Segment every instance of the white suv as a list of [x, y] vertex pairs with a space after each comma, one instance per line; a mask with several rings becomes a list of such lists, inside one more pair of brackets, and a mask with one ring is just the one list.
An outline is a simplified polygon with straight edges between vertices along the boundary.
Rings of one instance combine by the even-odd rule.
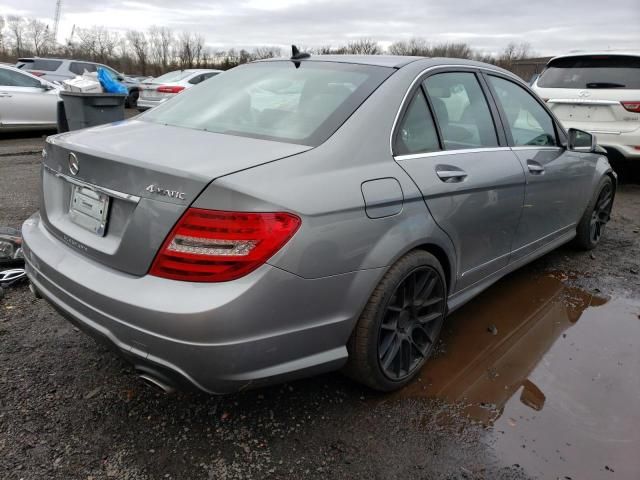
[[587, 131], [597, 136], [598, 144], [607, 149], [611, 156], [621, 155], [629, 159], [640, 160], [640, 53], [618, 52], [606, 52], [578, 53], [556, 57], [550, 60], [545, 69], [533, 84], [533, 88], [547, 103], [566, 128], [574, 128]]

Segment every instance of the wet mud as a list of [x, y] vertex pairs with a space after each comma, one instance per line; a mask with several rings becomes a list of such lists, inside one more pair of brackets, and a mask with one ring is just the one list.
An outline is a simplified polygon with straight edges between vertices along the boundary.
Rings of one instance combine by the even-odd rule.
[[396, 394], [395, 398], [436, 398], [461, 406], [463, 414], [489, 427], [485, 440], [504, 464], [520, 466], [528, 475], [540, 478], [570, 478], [574, 479], [617, 478], [640, 479], [640, 301], [618, 298], [606, 298], [565, 284], [566, 274], [553, 272], [533, 277], [523, 272], [511, 275], [452, 315], [448, 320], [442, 338], [442, 349], [425, 367], [418, 381]]

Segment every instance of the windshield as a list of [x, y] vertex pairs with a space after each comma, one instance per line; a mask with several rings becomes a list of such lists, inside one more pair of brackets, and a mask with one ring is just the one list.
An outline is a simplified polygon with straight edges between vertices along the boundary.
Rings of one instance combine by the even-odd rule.
[[166, 83], [173, 82], [178, 82], [190, 76], [193, 72], [181, 70], [169, 72], [158, 77], [153, 80], [155, 82], [162, 82]]
[[543, 88], [574, 88], [578, 89], [597, 88], [640, 89], [640, 57], [617, 55], [592, 55], [561, 58], [551, 61], [539, 78], [537, 85]]
[[221, 133], [316, 146], [325, 141], [394, 70], [383, 67], [337, 63], [305, 61], [296, 63], [289, 61], [271, 61], [254, 63], [237, 67], [182, 93], [174, 99], [145, 113], [140, 119], [164, 124]]

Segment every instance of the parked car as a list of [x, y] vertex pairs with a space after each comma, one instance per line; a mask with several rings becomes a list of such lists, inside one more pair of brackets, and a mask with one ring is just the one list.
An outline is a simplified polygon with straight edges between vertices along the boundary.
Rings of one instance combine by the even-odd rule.
[[12, 66], [0, 65], [0, 130], [53, 129], [57, 124], [56, 110], [59, 99], [59, 88], [51, 83]]
[[35, 57], [31, 58], [20, 58], [17, 63], [16, 67], [51, 82], [62, 82], [68, 79], [74, 78], [78, 75], [82, 75], [85, 71], [91, 73], [96, 72], [99, 66], [104, 68], [111, 73], [114, 78], [121, 82], [127, 87], [129, 94], [126, 100], [125, 106], [131, 108], [135, 108], [139, 94], [139, 82], [132, 78], [127, 77], [108, 66], [94, 62], [66, 59], [46, 58]]
[[635, 53], [606, 51], [606, 52], [577, 53], [556, 57], [550, 60], [545, 69], [533, 85], [534, 90], [546, 101], [549, 107], [567, 128], [577, 128], [596, 134], [600, 143], [610, 154], [640, 161], [640, 52]]
[[597, 153], [594, 135], [576, 130], [566, 131], [541, 99], [517, 76], [494, 66], [468, 60], [389, 56], [295, 56], [291, 58], [245, 64], [183, 92], [180, 96], [126, 122], [49, 137], [44, 150], [41, 211], [23, 223], [26, 268], [35, 293], [46, 298], [75, 325], [112, 345], [134, 364], [144, 380], [168, 391], [175, 385], [192, 384], [207, 392], [224, 393], [343, 368], [353, 378], [383, 392], [399, 388], [413, 379], [432, 352], [447, 313], [453, 311], [508, 273], [567, 242], [589, 249], [598, 245], [609, 217], [617, 180], [605, 156]]
[[156, 106], [166, 101], [186, 89], [220, 73], [220, 70], [208, 69], [187, 69], [169, 72], [156, 78], [141, 83], [141, 89], [137, 107], [140, 112]]

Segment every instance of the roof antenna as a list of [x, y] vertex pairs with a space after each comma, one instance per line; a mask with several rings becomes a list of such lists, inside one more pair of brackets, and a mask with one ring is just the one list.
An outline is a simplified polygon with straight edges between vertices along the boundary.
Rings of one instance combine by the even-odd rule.
[[294, 45], [292, 45], [292, 53], [291, 60], [293, 60], [296, 68], [299, 68], [300, 64], [300, 60], [308, 58], [310, 58], [311, 54], [304, 52], [300, 52], [298, 48]]

